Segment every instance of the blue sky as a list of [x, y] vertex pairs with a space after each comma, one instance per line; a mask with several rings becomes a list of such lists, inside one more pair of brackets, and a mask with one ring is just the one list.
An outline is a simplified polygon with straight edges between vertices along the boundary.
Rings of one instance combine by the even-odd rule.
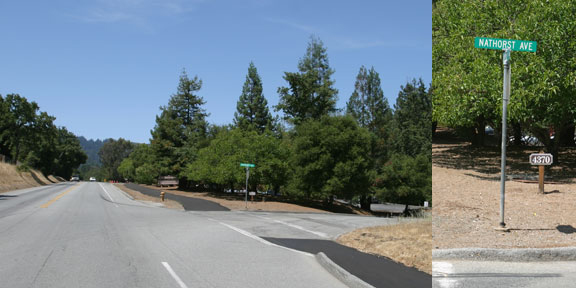
[[56, 117], [56, 124], [87, 138], [122, 138], [147, 144], [160, 106], [167, 104], [170, 96], [176, 92], [179, 76], [184, 68], [190, 77], [197, 75], [204, 83], [198, 94], [205, 99], [210, 124], [231, 124], [250, 61], [254, 62], [263, 81], [264, 94], [271, 108], [278, 103], [277, 87], [288, 85], [283, 79], [284, 72], [296, 72], [299, 59], [303, 57], [311, 35], [319, 37], [327, 47], [336, 87], [339, 91], [338, 107], [343, 108], [353, 90], [355, 79], [361, 65], [374, 68], [380, 75], [385, 96], [392, 107], [402, 85], [414, 78], [422, 78], [428, 86], [432, 78], [431, 49], [431, 0], [392, 1], [378, 0], [332, 1], [297, 0], [293, 1], [267, 0], [234, 1], [218, 0], [64, 0], [42, 1], [0, 1], [0, 95], [16, 93], [38, 103], [41, 109]]

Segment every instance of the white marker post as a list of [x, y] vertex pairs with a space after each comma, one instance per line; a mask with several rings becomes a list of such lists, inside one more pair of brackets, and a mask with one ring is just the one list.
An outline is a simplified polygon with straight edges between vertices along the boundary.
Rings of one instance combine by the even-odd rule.
[[248, 188], [249, 170], [250, 167], [255, 167], [255, 164], [244, 163], [240, 163], [241, 168], [242, 167], [246, 167], [246, 183], [245, 200], [245, 207], [247, 210], [247, 204]]
[[510, 66], [510, 51], [536, 52], [537, 45], [536, 41], [515, 40], [491, 38], [475, 37], [475, 48], [503, 50], [503, 69], [504, 67], [503, 84], [502, 123], [502, 135], [501, 148], [502, 152], [501, 159], [501, 188], [500, 211], [500, 222], [497, 230], [509, 232], [509, 230], [506, 226], [504, 218], [506, 169], [506, 153], [507, 133], [506, 129], [507, 113], [507, 105], [510, 98], [511, 64]]

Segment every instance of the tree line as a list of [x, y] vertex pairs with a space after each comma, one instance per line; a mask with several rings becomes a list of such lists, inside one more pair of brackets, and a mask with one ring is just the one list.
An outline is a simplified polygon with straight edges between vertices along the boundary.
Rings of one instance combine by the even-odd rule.
[[133, 144], [123, 139], [107, 141], [100, 151], [103, 166], [114, 179], [124, 179], [149, 184], [155, 183], [158, 176], [173, 175], [179, 177], [181, 188], [192, 190], [208, 190], [217, 191], [243, 189], [246, 173], [239, 163], [252, 163], [257, 166], [250, 170], [249, 190], [259, 190], [308, 199], [330, 199], [334, 197], [359, 201], [367, 210], [372, 199], [422, 205], [422, 201], [431, 201], [431, 100], [429, 91], [421, 80], [413, 80], [402, 86], [393, 110], [382, 92], [379, 74], [372, 68], [361, 67], [356, 80], [355, 89], [344, 109], [336, 108], [338, 92], [331, 77], [334, 71], [329, 64], [327, 50], [320, 39], [312, 37], [303, 58], [298, 62], [298, 72], [285, 72], [283, 77], [288, 85], [278, 88], [279, 104], [273, 107], [276, 112], [282, 112], [283, 118], [273, 117], [262, 89], [263, 84], [254, 63], [250, 63], [232, 124], [226, 125], [211, 125], [206, 120], [208, 113], [203, 107], [205, 101], [199, 94], [203, 82], [196, 76], [190, 78], [184, 70], [181, 75], [176, 93], [171, 96], [167, 105], [161, 107], [151, 134], [150, 144]]
[[37, 103], [28, 101], [25, 97], [15, 94], [9, 94], [4, 97], [0, 94], [0, 154], [4, 155], [9, 161], [15, 164], [20, 163], [23, 170], [27, 167], [38, 169], [45, 175], [54, 175], [69, 178], [78, 166], [86, 161], [87, 157], [81, 148], [78, 140], [74, 134], [70, 132], [64, 127], [57, 127], [54, 123], [56, 118], [44, 112], [40, 111]]
[[494, 127], [496, 136], [501, 138], [502, 116], [502, 53], [498, 51], [474, 48], [474, 37], [482, 37], [536, 41], [538, 45], [537, 53], [511, 52], [511, 91], [508, 116], [509, 138], [514, 145], [523, 145], [527, 136], [535, 137], [557, 158], [559, 147], [575, 146], [576, 93], [575, 70], [576, 42], [573, 36], [576, 29], [576, 22], [572, 21], [571, 15], [576, 9], [576, 3], [572, 1], [551, 0], [543, 2], [538, 0], [513, 0], [502, 3], [498, 1], [452, 0], [439, 0], [433, 2], [433, 75], [434, 105], [433, 118], [436, 123], [456, 128], [475, 145], [481, 146], [485, 144], [485, 126]]

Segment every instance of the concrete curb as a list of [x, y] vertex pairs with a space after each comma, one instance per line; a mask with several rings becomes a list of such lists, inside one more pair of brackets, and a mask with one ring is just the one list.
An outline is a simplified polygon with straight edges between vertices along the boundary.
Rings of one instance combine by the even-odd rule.
[[319, 252], [315, 257], [319, 264], [331, 274], [343, 283], [349, 287], [354, 288], [373, 288], [375, 287], [365, 282], [359, 278], [353, 275], [335, 263], [322, 252]]
[[576, 261], [576, 247], [563, 247], [561, 248], [529, 248], [507, 249], [479, 248], [440, 249], [432, 251], [433, 260], [463, 260], [486, 261], [524, 262], [564, 261]]

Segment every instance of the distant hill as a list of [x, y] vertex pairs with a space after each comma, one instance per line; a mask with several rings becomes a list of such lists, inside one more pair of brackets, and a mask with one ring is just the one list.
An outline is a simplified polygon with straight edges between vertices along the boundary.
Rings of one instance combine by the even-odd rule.
[[98, 153], [100, 149], [104, 143], [105, 142], [99, 139], [93, 140], [92, 139], [88, 140], [84, 137], [79, 135], [78, 139], [82, 148], [88, 157], [88, 158], [85, 164], [86, 165], [101, 166], [101, 162]]

